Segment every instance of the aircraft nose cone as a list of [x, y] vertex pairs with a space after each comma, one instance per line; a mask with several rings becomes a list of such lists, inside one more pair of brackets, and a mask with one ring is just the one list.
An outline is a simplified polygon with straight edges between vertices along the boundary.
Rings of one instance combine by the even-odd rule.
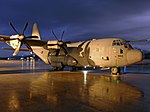
[[141, 51], [137, 50], [130, 50], [127, 54], [127, 58], [128, 64], [134, 64], [135, 63], [143, 60], [143, 55]]

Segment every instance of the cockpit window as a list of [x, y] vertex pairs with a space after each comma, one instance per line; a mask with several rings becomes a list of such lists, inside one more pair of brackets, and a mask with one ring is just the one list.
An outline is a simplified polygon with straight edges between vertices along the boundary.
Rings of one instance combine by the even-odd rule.
[[123, 42], [120, 40], [113, 40], [112, 46], [119, 46], [123, 45]]
[[127, 48], [128, 48], [128, 46], [125, 42], [124, 44], [124, 47]]
[[113, 40], [112, 45], [113, 46], [120, 46], [124, 45], [125, 49], [126, 48], [132, 49], [132, 46], [128, 43], [124, 41], [120, 40]]
[[132, 49], [134, 48], [129, 44], [128, 45], [130, 49]]
[[128, 43], [124, 42], [124, 47], [129, 49], [133, 49], [133, 47]]

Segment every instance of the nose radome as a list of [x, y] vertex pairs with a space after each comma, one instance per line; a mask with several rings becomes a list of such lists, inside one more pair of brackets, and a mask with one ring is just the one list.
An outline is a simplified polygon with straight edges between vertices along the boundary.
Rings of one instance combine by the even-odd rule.
[[130, 50], [127, 54], [127, 58], [128, 64], [133, 64], [137, 62], [142, 61], [143, 57], [143, 55], [141, 51], [137, 50]]

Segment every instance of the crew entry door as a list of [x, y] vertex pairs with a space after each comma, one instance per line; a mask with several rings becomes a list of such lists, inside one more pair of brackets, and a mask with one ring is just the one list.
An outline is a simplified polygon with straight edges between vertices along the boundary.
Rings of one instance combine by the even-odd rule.
[[112, 44], [113, 50], [113, 56], [115, 61], [114, 61], [116, 66], [120, 66], [122, 62], [124, 51], [124, 50], [121, 46], [124, 44], [120, 41], [122, 40], [114, 40]]

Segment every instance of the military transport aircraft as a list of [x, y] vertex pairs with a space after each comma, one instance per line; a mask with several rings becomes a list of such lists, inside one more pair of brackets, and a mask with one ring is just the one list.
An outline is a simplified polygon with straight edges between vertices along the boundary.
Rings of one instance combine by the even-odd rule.
[[[35, 53], [40, 58], [47, 64], [50, 64], [54, 69], [55, 70], [63, 70], [64, 66], [81, 67], [98, 67], [106, 69], [111, 69], [111, 73], [116, 75], [120, 73], [119, 67], [120, 68], [121, 67], [130, 65], [143, 60], [143, 55], [141, 51], [133, 48], [132, 47], [129, 43], [130, 42], [119, 38], [114, 38], [94, 39], [90, 40], [81, 42], [74, 42], [76, 43], [63, 42], [61, 37], [60, 41], [57, 37], [54, 32], [52, 32], [57, 40], [52, 40], [44, 41], [46, 40], [41, 40], [39, 31], [36, 22], [33, 26], [32, 36], [25, 36], [24, 33], [28, 25], [28, 22], [25, 26], [22, 34], [19, 34], [18, 32], [12, 24], [11, 22], [10, 24], [13, 29], [17, 34], [15, 35], [8, 36], [0, 35], [0, 41], [6, 42], [7, 44], [11, 46], [14, 50], [13, 56], [17, 55], [23, 44], [24, 44], [31, 53]], [[64, 32], [63, 32], [62, 36], [63, 36]]]

